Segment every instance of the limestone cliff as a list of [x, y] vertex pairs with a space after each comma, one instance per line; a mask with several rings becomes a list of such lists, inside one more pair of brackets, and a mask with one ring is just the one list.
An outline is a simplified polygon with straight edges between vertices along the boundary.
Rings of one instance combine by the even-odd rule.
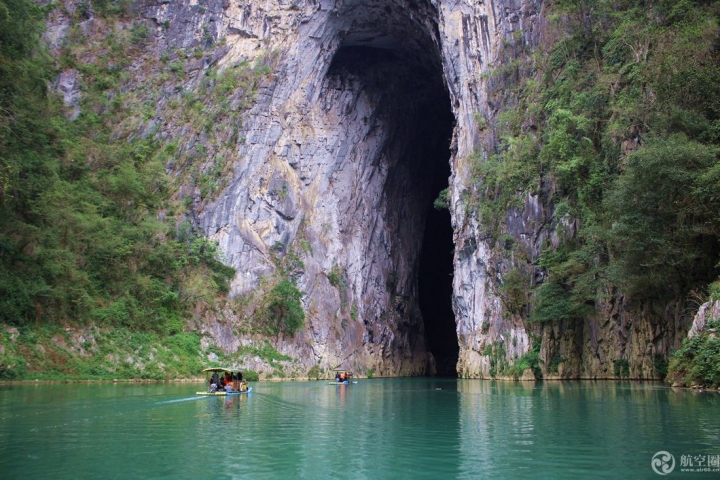
[[[237, 269], [230, 297], [246, 297], [277, 274], [278, 262], [291, 255], [299, 259], [291, 273], [303, 295], [306, 326], [292, 338], [273, 338], [279, 351], [298, 359], [298, 371], [305, 372], [315, 365], [325, 369], [342, 366], [383, 375], [420, 375], [436, 369], [419, 300], [418, 276], [424, 233], [437, 226], [428, 223], [428, 211], [439, 190], [447, 186], [454, 244], [452, 301], [458, 346], [457, 374], [466, 377], [488, 377], [491, 362], [485, 346], [501, 341], [509, 362], [531, 349], [531, 333], [541, 345], [543, 371], [548, 377], [612, 377], [615, 359], [629, 359], [631, 377], [652, 378], [655, 358], [677, 345], [687, 328], [681, 309], [628, 315], [622, 294], [610, 291], [597, 316], [580, 323], [527, 327], [519, 316], [506, 312], [497, 290], [503, 274], [512, 267], [512, 260], [492, 248], [481, 219], [470, 213], [466, 203], [473, 154], [485, 155], [495, 146], [492, 134], [478, 126], [478, 117], [492, 122], [505, 92], [497, 77], [487, 74], [507, 60], [507, 51], [514, 46], [532, 48], [542, 41], [545, 25], [541, 0], [386, 0], [146, 1], [136, 5], [135, 12], [152, 29], [148, 57], [181, 56], [184, 76], [156, 99], [155, 114], [143, 128], [179, 145], [178, 158], [192, 154], [198, 171], [220, 177], [211, 194], [189, 186], [179, 192], [192, 205], [192, 221], [220, 245], [228, 263]], [[209, 126], [218, 142], [208, 142], [208, 135], [171, 112], [172, 99], [201, 88], [205, 72], [214, 68], [222, 72], [259, 62], [273, 71], [257, 84], [252, 104], [244, 105], [237, 90], [226, 93], [232, 114], [216, 115]], [[530, 195], [522, 208], [507, 213], [507, 231], [536, 259], [542, 244], [556, 238], [552, 207]], [[228, 352], [255, 338], [237, 331], [253, 306], [237, 310], [199, 311], [200, 328]], [[69, 107], [74, 108], [76, 71], [62, 73], [58, 85]], [[49, 29], [51, 43], [64, 35], [62, 18]], [[188, 166], [179, 160], [168, 168], [173, 175], [186, 175]], [[136, 63], [139, 72], [152, 63], [141, 57]], [[83, 25], [89, 30], [100, 28], [91, 18]]]
[[[343, 363], [389, 375], [423, 374], [433, 366], [425, 345], [423, 320], [418, 307], [417, 275], [427, 208], [435, 194], [436, 177], [449, 173], [444, 164], [452, 167], [449, 185], [456, 248], [453, 302], [460, 348], [459, 373], [470, 377], [481, 374], [484, 363], [479, 353], [486, 342], [499, 338], [519, 338], [507, 351], [510, 357], [528, 350], [528, 337], [521, 322], [504, 320], [501, 307], [493, 293], [494, 254], [482, 243], [481, 225], [467, 215], [461, 198], [469, 173], [465, 159], [482, 146], [475, 115], [494, 115], [483, 74], [496, 66], [499, 46], [509, 41], [537, 42], [542, 26], [540, 2], [464, 2], [322, 1], [318, 2], [209, 3], [200, 11], [196, 5], [164, 3], [143, 7], [143, 15], [160, 25], [169, 21], [165, 42], [192, 46], [189, 30], [226, 38], [227, 51], [219, 61], [222, 68], [272, 52], [277, 58], [276, 75], [260, 92], [257, 102], [245, 115], [231, 159], [234, 175], [216, 199], [194, 202], [198, 222], [211, 238], [217, 239], [229, 262], [239, 270], [231, 293], [239, 295], [255, 289], [262, 278], [274, 274], [273, 254], [285, 255], [302, 241], [311, 246], [301, 254], [303, 267], [296, 275], [308, 317], [306, 327], [296, 338], [280, 340], [281, 350], [301, 358], [307, 366], [329, 367]], [[343, 282], [333, 287], [327, 277], [334, 268], [344, 273]], [[480, 325], [489, 320], [491, 329], [482, 334]]]

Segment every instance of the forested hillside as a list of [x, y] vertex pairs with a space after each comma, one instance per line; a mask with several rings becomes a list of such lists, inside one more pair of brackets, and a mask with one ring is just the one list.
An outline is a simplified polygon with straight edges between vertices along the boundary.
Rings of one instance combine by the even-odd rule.
[[[131, 16], [126, 3], [97, 1], [73, 12], [75, 29], [62, 47], [60, 58], [52, 56], [42, 38], [47, 16], [62, 7], [52, 3], [42, 8], [30, 0], [3, 0], [0, 4], [0, 278], [0, 322], [17, 328], [21, 333], [36, 332], [25, 348], [17, 344], [0, 364], [0, 376], [15, 377], [24, 373], [23, 358], [38, 356], [36, 341], [57, 349], [48, 339], [67, 325], [95, 325], [110, 331], [143, 333], [148, 344], [170, 338], [191, 344], [196, 358], [199, 345], [197, 336], [180, 339], [186, 322], [197, 303], [211, 304], [226, 293], [234, 270], [220, 263], [216, 246], [197, 233], [184, 218], [188, 208], [174, 195], [177, 187], [167, 175], [165, 166], [177, 148], [156, 140], [153, 130], [143, 131], [143, 123], [154, 111], [123, 88], [129, 77], [126, 70], [149, 37], [148, 28], [140, 23], [116, 31], [113, 21]], [[81, 100], [76, 118], [65, 109], [58, 94], [50, 89], [62, 69], [75, 68], [82, 74]], [[84, 46], [86, 40], [77, 24], [89, 17], [90, 12], [106, 20], [110, 31], [106, 45]], [[45, 366], [60, 367], [74, 355], [62, 350]], [[74, 366], [67, 373], [88, 374]], [[139, 374], [131, 369], [126, 374]]]
[[[506, 44], [508, 62], [493, 73], [503, 86], [512, 85], [511, 92], [503, 91], [505, 106], [493, 126], [482, 118], [478, 119], [481, 131], [491, 128], [501, 140], [489, 160], [478, 156], [475, 166], [477, 186], [468, 199], [471, 205], [486, 222], [498, 248], [514, 255], [516, 267], [504, 276], [502, 288], [504, 306], [531, 322], [571, 321], [593, 315], [600, 300], [615, 291], [625, 295], [628, 307], [637, 309], [680, 302], [695, 307], [706, 300], [720, 298], [720, 161], [720, 52], [719, 3], [712, 1], [559, 1], [547, 3], [549, 26], [543, 46], [528, 52], [519, 42]], [[521, 206], [527, 195], [538, 195], [545, 207], [554, 213], [551, 226], [559, 241], [545, 245], [539, 259], [533, 265], [506, 230], [504, 213]], [[537, 286], [535, 280], [538, 273], [543, 279]]]
[[473, 201], [497, 236], [502, 213], [515, 206], [524, 193], [541, 194], [546, 202], [555, 204], [555, 218], [578, 230], [567, 234], [559, 248], [548, 248], [539, 263], [548, 273], [548, 280], [539, 289], [530, 319], [536, 321], [580, 317], [592, 306], [601, 283], [612, 283], [638, 300], [653, 299], [668, 303], [696, 288], [704, 291], [717, 280], [720, 249], [720, 164], [718, 158], [720, 140], [720, 31], [718, 25], [719, 3], [683, 1], [618, 2], [590, 1], [551, 2], [552, 42], [536, 52], [509, 63], [496, 73], [514, 83], [509, 107], [500, 116], [497, 127], [501, 138], [499, 153], [487, 161], [477, 161], [476, 172], [483, 188]]

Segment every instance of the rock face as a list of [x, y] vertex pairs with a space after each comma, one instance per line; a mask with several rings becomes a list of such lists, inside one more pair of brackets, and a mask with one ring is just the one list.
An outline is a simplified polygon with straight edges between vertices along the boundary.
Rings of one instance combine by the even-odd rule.
[[[209, 237], [218, 241], [230, 264], [239, 269], [231, 291], [236, 296], [254, 289], [262, 279], [276, 275], [274, 258], [300, 253], [303, 267], [295, 274], [307, 314], [306, 328], [293, 339], [280, 339], [279, 348], [307, 363], [325, 368], [341, 365], [373, 370], [381, 375], [422, 375], [432, 363], [425, 345], [424, 326], [418, 303], [418, 268], [427, 210], [450, 173], [454, 115], [450, 98], [460, 108], [456, 93], [449, 94], [446, 69], [456, 70], [444, 49], [451, 48], [461, 30], [460, 17], [452, 19], [453, 32], [443, 33], [440, 7], [426, 2], [348, 2], [266, 3], [262, 8], [251, 2], [208, 6], [202, 15], [213, 12], [212, 35], [227, 36], [228, 53], [219, 61], [229, 65], [273, 52], [278, 58], [275, 80], [263, 90], [242, 125], [232, 167], [235, 175], [217, 199], [196, 205], [197, 220]], [[183, 13], [173, 5], [146, 6], [143, 14], [161, 24], [169, 22], [168, 35], [180, 35], [172, 26], [198, 20], [191, 10]], [[473, 68], [466, 66], [452, 76], [468, 75]], [[473, 107], [467, 106], [466, 120], [471, 123]]]
[[720, 301], [714, 301], [712, 302], [707, 302], [700, 306], [693, 320], [693, 322], [687, 336], [691, 338], [699, 334], [703, 330], [708, 321], [708, 320], [720, 318]]
[[[469, 213], [465, 193], [472, 185], [471, 156], [488, 154], [494, 140], [478, 126], [477, 117], [492, 121], [499, 107], [498, 94], [504, 87], [489, 72], [501, 65], [507, 45], [534, 46], [540, 42], [545, 28], [542, 0], [268, 0], [264, 2], [218, 0], [141, 2], [136, 11], [154, 28], [155, 53], [212, 46], [212, 54], [186, 62], [187, 90], [210, 65], [224, 70], [246, 62], [271, 59], [274, 77], [260, 86], [255, 102], [232, 127], [224, 188], [209, 200], [192, 191], [194, 222], [219, 243], [228, 263], [238, 270], [230, 295], [243, 296], [277, 274], [277, 260], [296, 255], [300, 260], [292, 274], [303, 294], [306, 326], [292, 338], [275, 338], [277, 349], [298, 359], [304, 367], [372, 369], [377, 375], [418, 375], [434, 371], [437, 361], [429, 351], [418, 294], [418, 279], [425, 231], [441, 227], [428, 224], [428, 211], [439, 191], [447, 186], [454, 247], [451, 299], [458, 345], [457, 374], [466, 377], [487, 377], [490, 365], [485, 346], [502, 341], [509, 361], [530, 350], [531, 332], [541, 344], [544, 373], [564, 377], [612, 377], [612, 360], [629, 359], [632, 376], [651, 377], [653, 355], [666, 353], [684, 334], [682, 314], [664, 311], [650, 312], [637, 319], [625, 313], [622, 296], [612, 291], [597, 317], [578, 324], [527, 328], [519, 316], [505, 312], [497, 290], [510, 263], [491, 247], [481, 220]], [[535, 259], [543, 242], [554, 239], [549, 223], [552, 216], [536, 197], [528, 197], [523, 208], [508, 213], [507, 230]], [[243, 343], [232, 331], [239, 319], [230, 312], [223, 318], [211, 318], [202, 327], [222, 347], [232, 351]], [[66, 72], [58, 81], [68, 107], [77, 108], [75, 73]], [[63, 33], [63, 25], [51, 25], [51, 44]], [[167, 135], [173, 126], [156, 119], [159, 135]]]
[[[229, 262], [239, 270], [231, 293], [239, 295], [256, 287], [261, 278], [274, 275], [272, 256], [297, 252], [301, 241], [310, 246], [302, 255], [304, 267], [297, 277], [308, 318], [306, 329], [291, 342], [281, 342], [286, 353], [294, 354], [312, 366], [356, 365], [386, 375], [422, 374], [433, 364], [425, 345], [423, 317], [418, 307], [417, 274], [427, 209], [437, 192], [437, 177], [452, 175], [449, 185], [456, 248], [453, 302], [460, 348], [459, 371], [473, 377], [487, 367], [478, 353], [486, 339], [517, 338], [508, 355], [524, 353], [530, 343], [521, 323], [506, 321], [492, 289], [492, 253], [482, 244], [482, 227], [466, 215], [461, 196], [470, 174], [466, 160], [480, 146], [475, 114], [492, 115], [482, 74], [495, 66], [497, 46], [521, 33], [535, 42], [540, 20], [540, 2], [430, 2], [429, 1], [336, 1], [209, 4], [201, 15], [212, 15], [209, 29], [214, 36], [226, 36], [228, 50], [220, 64], [249, 60], [271, 51], [279, 55], [277, 75], [245, 118], [233, 163], [235, 176], [217, 199], [197, 206], [197, 219], [208, 235], [218, 241]], [[147, 5], [143, 15], [160, 23], [169, 22], [168, 35], [180, 35], [175, 26], [191, 22], [202, 24], [190, 5], [184, 14], [175, 4]], [[327, 276], [332, 271], [342, 272], [342, 283], [333, 286]], [[489, 320], [490, 329], [481, 334], [482, 324]]]

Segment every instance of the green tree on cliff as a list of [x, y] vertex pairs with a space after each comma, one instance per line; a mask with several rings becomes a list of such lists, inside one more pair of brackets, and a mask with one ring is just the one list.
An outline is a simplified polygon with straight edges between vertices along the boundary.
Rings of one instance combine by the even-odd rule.
[[[78, 119], [66, 119], [60, 99], [47, 88], [59, 73], [40, 40], [46, 12], [30, 0], [0, 0], [0, 322], [19, 326], [44, 322], [96, 323], [162, 331], [172, 325], [173, 332], [198, 302], [209, 302], [226, 291], [234, 270], [219, 263], [215, 246], [170, 215], [167, 223], [157, 220], [160, 210], [169, 207], [170, 186], [164, 172], [168, 153], [151, 136], [132, 139], [113, 139], [112, 128], [123, 119], [122, 106], [107, 99], [119, 96], [119, 71], [107, 59], [120, 65], [127, 60], [127, 51], [111, 51], [89, 64], [73, 64], [82, 72], [84, 84]], [[75, 62], [69, 52], [63, 62]]]

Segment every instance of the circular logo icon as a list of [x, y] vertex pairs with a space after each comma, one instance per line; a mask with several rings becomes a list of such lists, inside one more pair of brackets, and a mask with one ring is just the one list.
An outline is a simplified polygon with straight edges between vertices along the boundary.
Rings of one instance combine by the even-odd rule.
[[651, 466], [654, 472], [660, 475], [666, 475], [672, 472], [675, 466], [675, 460], [672, 454], [666, 451], [660, 451], [653, 455], [651, 462]]

